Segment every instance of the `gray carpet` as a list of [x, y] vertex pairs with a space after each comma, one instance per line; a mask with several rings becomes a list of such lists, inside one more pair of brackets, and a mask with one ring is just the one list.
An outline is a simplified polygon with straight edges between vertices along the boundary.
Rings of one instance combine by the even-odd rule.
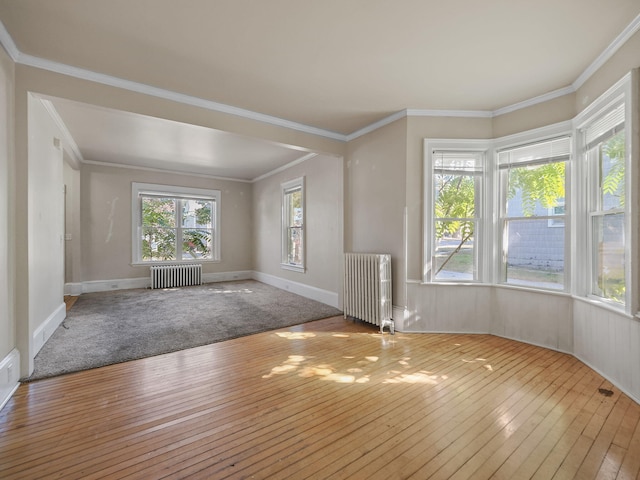
[[23, 380], [29, 381], [194, 347], [260, 332], [289, 326], [341, 314], [338, 309], [256, 281], [236, 281], [206, 284], [201, 286], [159, 290], [139, 289], [83, 294], [67, 314], [67, 318], [57, 329], [35, 358], [34, 374]]

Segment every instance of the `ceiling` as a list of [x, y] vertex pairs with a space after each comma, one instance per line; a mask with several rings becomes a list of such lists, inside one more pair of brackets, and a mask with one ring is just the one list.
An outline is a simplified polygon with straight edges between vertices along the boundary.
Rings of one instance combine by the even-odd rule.
[[149, 168], [161, 170], [214, 176], [247, 181], [255, 180], [284, 166], [313, 156], [294, 148], [258, 139], [195, 125], [90, 105], [65, 99], [47, 97], [43, 100], [50, 102], [79, 150], [83, 161]]
[[[345, 137], [404, 109], [483, 111], [490, 113], [551, 92], [575, 88], [577, 82], [626, 28], [638, 24], [640, 0], [535, 0], [453, 0], [314, 0], [107, 0], [0, 0], [0, 18], [19, 54], [217, 103]], [[223, 173], [246, 178], [265, 172], [264, 167], [242, 175], [221, 159], [225, 155], [215, 155], [224, 132], [201, 132], [173, 122], [160, 126], [161, 121], [131, 114], [124, 121], [129, 122], [128, 139], [144, 138], [144, 132], [153, 125], [161, 129], [175, 126], [181, 134], [162, 133], [165, 147], [171, 138], [196, 135], [207, 148], [180, 151], [181, 140], [156, 153], [163, 162], [183, 156], [191, 158], [194, 168], [206, 168], [206, 154], [213, 154]], [[114, 138], [106, 142], [111, 149], [118, 144], [116, 113], [71, 103], [55, 104], [86, 159], [100, 157], [123, 161], [143, 156], [142, 147], [105, 153], [86, 126], [93, 121], [113, 121]], [[279, 148], [288, 161], [301, 153], [277, 146], [263, 160], [266, 169], [286, 161], [272, 162]], [[249, 151], [258, 145], [246, 145]]]

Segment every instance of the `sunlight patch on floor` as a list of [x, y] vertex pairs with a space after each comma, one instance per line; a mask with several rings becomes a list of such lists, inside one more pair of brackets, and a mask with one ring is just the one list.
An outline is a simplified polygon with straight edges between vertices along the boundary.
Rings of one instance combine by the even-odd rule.
[[[462, 362], [467, 363], [478, 363], [485, 362], [488, 360], [484, 358], [476, 358], [473, 360], [462, 359]], [[483, 367], [487, 369], [489, 371], [493, 372], [494, 370], [491, 364], [483, 364]]]
[[425, 384], [436, 385], [443, 378], [438, 375], [429, 374], [432, 372], [422, 371], [414, 373], [404, 373], [393, 371], [389, 373], [397, 374], [394, 377], [386, 379], [383, 383], [388, 384], [400, 383], [419, 384]]
[[275, 333], [277, 336], [291, 340], [301, 340], [315, 337], [316, 334], [312, 332], [294, 332], [289, 331], [285, 332], [277, 332]]

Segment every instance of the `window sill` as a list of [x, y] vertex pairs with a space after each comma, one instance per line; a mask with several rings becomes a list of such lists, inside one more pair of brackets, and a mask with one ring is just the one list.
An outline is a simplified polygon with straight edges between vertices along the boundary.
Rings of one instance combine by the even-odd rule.
[[139, 261], [134, 261], [129, 264], [134, 267], [147, 266], [170, 265], [180, 265], [195, 264], [199, 264], [220, 263], [221, 260], [209, 259], [205, 260], [201, 259], [194, 259], [190, 260], [182, 260], [160, 261], [145, 261], [147, 262]]
[[305, 272], [305, 267], [303, 266], [288, 264], [281, 264], [281, 268], [287, 270], [303, 273]]

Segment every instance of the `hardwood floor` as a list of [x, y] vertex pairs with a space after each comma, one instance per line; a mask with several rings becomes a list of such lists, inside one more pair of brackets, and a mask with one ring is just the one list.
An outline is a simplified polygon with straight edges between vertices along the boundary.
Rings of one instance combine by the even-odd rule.
[[157, 479], [161, 478], [352, 479], [537, 479], [640, 478], [640, 406], [572, 356], [488, 335], [379, 334], [373, 327], [336, 317], [307, 324], [183, 351], [22, 385], [0, 414], [0, 479], [85, 478]]
[[75, 296], [66, 295], [64, 296], [64, 300], [66, 307], [66, 311], [68, 312], [73, 306], [76, 302], [79, 297]]

